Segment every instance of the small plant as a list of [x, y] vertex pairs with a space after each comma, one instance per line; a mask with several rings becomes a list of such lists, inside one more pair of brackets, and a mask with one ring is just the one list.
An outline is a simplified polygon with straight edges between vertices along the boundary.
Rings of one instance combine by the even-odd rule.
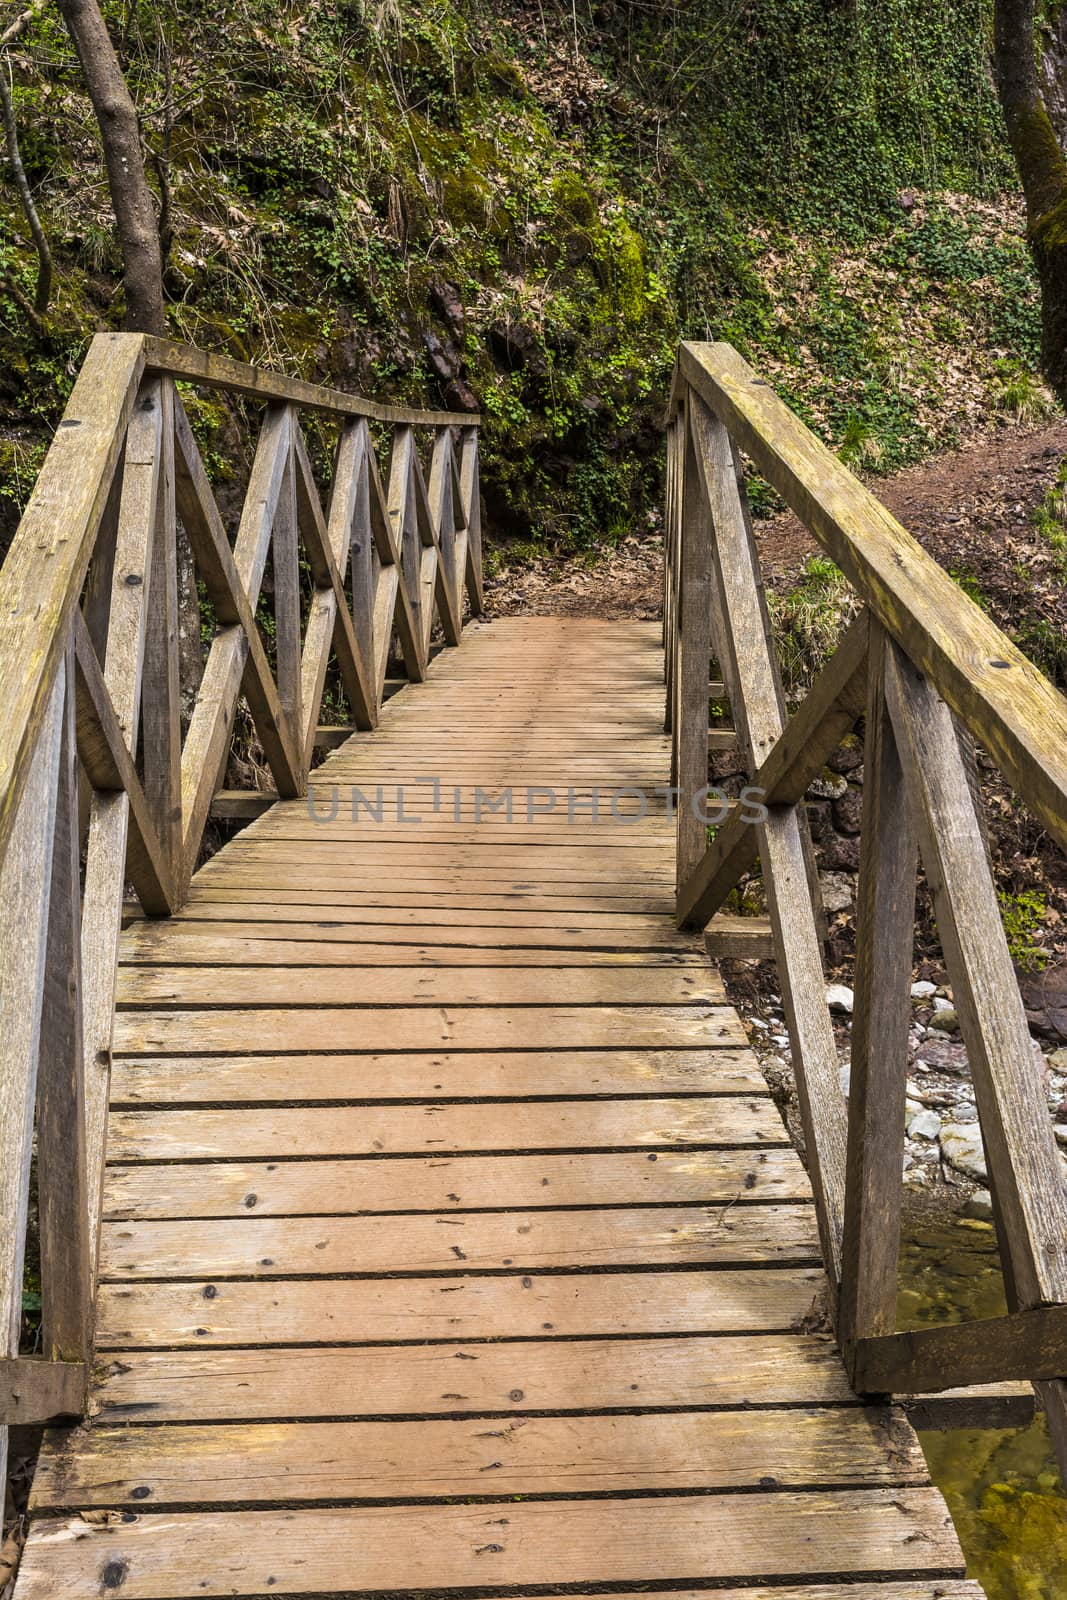
[[1048, 390], [1032, 370], [1013, 361], [1003, 359], [995, 363], [993, 385], [993, 397], [997, 408], [1018, 423], [1027, 424], [1038, 421], [1050, 415], [1054, 408], [1054, 403]]
[[860, 607], [857, 598], [838, 566], [824, 556], [813, 556], [808, 559], [800, 583], [784, 596], [770, 595], [770, 609], [783, 679], [787, 691], [800, 691], [807, 687], [836, 646], [843, 632]]
[[1016, 965], [1026, 971], [1033, 972], [1042, 970], [1048, 965], [1049, 954], [1034, 941], [1047, 910], [1047, 902], [1044, 894], [1035, 890], [1023, 890], [1018, 893], [998, 892], [1002, 920], [1010, 954]]
[[964, 566], [949, 568], [950, 575], [963, 591], [973, 602], [984, 610], [988, 610], [988, 602], [977, 575], [971, 568]]

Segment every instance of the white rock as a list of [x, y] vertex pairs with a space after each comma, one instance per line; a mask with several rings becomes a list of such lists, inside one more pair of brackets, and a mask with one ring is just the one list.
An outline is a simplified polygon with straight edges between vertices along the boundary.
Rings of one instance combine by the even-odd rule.
[[1060, 1144], [1067, 1146], [1067, 1125], [1056, 1123], [1054, 1129], [1056, 1138]]
[[935, 1012], [941, 1012], [952, 1008], [951, 1002], [941, 994], [935, 992], [933, 1003], [933, 1008]]
[[936, 994], [936, 986], [931, 982], [923, 980], [912, 984], [910, 992], [913, 999], [926, 999]]
[[937, 1138], [941, 1128], [940, 1118], [935, 1111], [928, 1109], [922, 1109], [910, 1119], [907, 1125], [908, 1136], [932, 1140]]
[[912, 1118], [920, 1114], [925, 1109], [919, 1100], [909, 1097], [905, 1099], [905, 1124], [909, 1123]]
[[966, 1176], [985, 1182], [988, 1176], [979, 1122], [945, 1124], [941, 1131], [940, 1143], [942, 1155], [949, 1165]]
[[827, 913], [831, 914], [851, 908], [856, 898], [856, 879], [845, 872], [824, 871], [819, 873], [819, 878], [824, 908]]
[[761, 1018], [753, 1016], [748, 1018], [750, 1025], [758, 1030], [766, 1032], [768, 1029], [768, 1024]]
[[968, 1199], [964, 1208], [964, 1214], [973, 1217], [986, 1219], [992, 1217], [992, 1204], [990, 1192], [986, 1189], [980, 1187]]
[[850, 1063], [845, 1063], [839, 1067], [839, 1079], [842, 1091], [847, 1098], [850, 1091], [850, 1074], [851, 1070]]
[[772, 1042], [779, 1047], [784, 1047], [789, 1045], [790, 1041], [789, 1036], [785, 1034], [772, 1034]]
[[903, 1156], [902, 1170], [906, 1173], [914, 1164], [914, 1159], [912, 1155], [906, 1152], [905, 1152]]
[[854, 991], [846, 985], [838, 984], [828, 985], [825, 994], [826, 1002], [832, 1012], [852, 1014], [854, 1006]]

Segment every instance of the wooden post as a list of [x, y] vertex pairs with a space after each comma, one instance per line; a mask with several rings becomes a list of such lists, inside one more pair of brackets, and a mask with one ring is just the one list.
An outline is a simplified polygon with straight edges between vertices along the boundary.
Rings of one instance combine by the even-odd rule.
[[[846, 1116], [836, 1045], [825, 1001], [821, 948], [797, 804], [771, 807], [759, 830], [760, 851], [784, 1006], [791, 1036], [808, 1165], [815, 1197], [825, 1264], [834, 1289], [839, 1281], [845, 1186]], [[740, 499], [728, 432], [697, 395], [690, 392], [689, 411], [692, 454], [704, 488], [714, 533], [711, 545], [715, 568], [715, 593], [721, 612], [717, 652], [750, 768], [763, 762], [783, 733], [783, 708], [766, 629], [752, 543]], [[707, 745], [707, 648], [705, 652], [701, 690], [704, 705], [703, 742]]]
[[[14, 1357], [18, 1354], [26, 1228], [48, 922], [58, 772], [62, 740], [65, 667], [61, 657], [60, 669], [49, 693], [26, 770], [22, 792], [0, 860], [0, 1342], [0, 1357]], [[7, 1430], [0, 1427], [0, 1485], [6, 1483]]]
[[845, 1211], [838, 1333], [851, 1367], [855, 1340], [892, 1332], [895, 1327], [904, 1129], [917, 852], [915, 828], [884, 692], [885, 635], [879, 624], [871, 623], [855, 973], [855, 1002], [852, 1032]]
[[301, 665], [302, 647], [299, 542], [296, 497], [296, 466], [293, 436], [297, 425], [294, 406], [285, 407], [287, 443], [284, 469], [273, 520], [272, 542], [274, 589], [276, 668], [279, 701], [288, 726], [291, 744], [300, 765], [301, 783], [306, 781], [307, 766], [301, 743]]
[[[1007, 945], [972, 794], [948, 706], [895, 644], [886, 651], [886, 696], [904, 768], [916, 803], [920, 848], [973, 1077], [1010, 1311], [1067, 1303], [1067, 1213], [1058, 1152], [1039, 1076], [1034, 1069], [1029, 1031]], [[1042, 1384], [1040, 1392], [1063, 1473], [1067, 1478], [1067, 1385], [1053, 1380]]]
[[700, 475], [692, 437], [686, 429], [681, 512], [680, 589], [678, 623], [675, 741], [677, 753], [676, 881], [682, 883], [705, 851], [706, 835], [702, 802], [708, 774], [708, 664], [711, 651], [711, 523], [701, 490]]
[[38, 1139], [38, 1205], [43, 1315], [43, 1352], [50, 1361], [85, 1362], [89, 1359], [92, 1293], [82, 1027], [80, 854], [77, 827], [77, 756], [73, 649], [67, 653], [49, 902], [39, 1049], [37, 1129]]

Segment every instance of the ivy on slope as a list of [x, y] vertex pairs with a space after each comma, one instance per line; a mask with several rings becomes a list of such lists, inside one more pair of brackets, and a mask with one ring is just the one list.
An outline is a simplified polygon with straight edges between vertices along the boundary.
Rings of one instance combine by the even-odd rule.
[[[1015, 208], [996, 197], [1013, 180], [987, 70], [989, 5], [886, 0], [709, 0], [530, 6], [515, 0], [148, 0], [106, 9], [140, 108], [156, 173], [168, 176], [174, 237], [166, 281], [176, 337], [375, 395], [481, 409], [490, 534], [534, 547], [574, 548], [621, 535], [659, 497], [660, 421], [676, 338], [730, 337], [850, 458], [889, 469], [969, 430], [1014, 373], [1036, 361], [1036, 295]], [[35, 23], [14, 61], [23, 154], [55, 252], [57, 288], [46, 338], [35, 338], [0, 287], [0, 507], [9, 533], [92, 329], [122, 324], [120, 272], [94, 129], [67, 38], [50, 10]], [[0, 274], [27, 286], [33, 266], [12, 187], [0, 189]], [[247, 452], [242, 412], [203, 405], [196, 426], [221, 468]]]

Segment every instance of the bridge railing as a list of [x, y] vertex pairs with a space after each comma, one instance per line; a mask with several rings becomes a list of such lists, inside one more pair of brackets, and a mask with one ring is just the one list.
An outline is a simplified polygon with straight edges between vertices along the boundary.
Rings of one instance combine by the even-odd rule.
[[[756, 858], [760, 858], [836, 1328], [857, 1391], [915, 1393], [1015, 1378], [1033, 1379], [1067, 1477], [1067, 1212], [1064, 1175], [1001, 919], [965, 747], [979, 740], [1028, 807], [1061, 845], [1067, 842], [1067, 702], [874, 497], [809, 431], [728, 344], [683, 344], [678, 355], [668, 423], [665, 616], [669, 726], [673, 731], [678, 802], [677, 903], [679, 925], [703, 928]], [[973, 1075], [1010, 1314], [1003, 1318], [897, 1334], [895, 1321], [917, 863], [920, 858], [933, 898], [940, 939]], [[769, 480], [853, 586], [864, 607], [793, 717], [787, 717], [740, 467], [741, 450]], [[824, 991], [821, 943], [805, 845], [804, 793], [839, 740], [864, 715], [865, 748], [850, 1088], [847, 1109]], [[760, 826], [732, 815], [708, 843], [700, 805], [690, 801], [708, 781], [709, 659], [718, 661], [751, 784], [763, 790], [768, 810]]]
[[[128, 883], [148, 915], [166, 915], [182, 905], [227, 761], [242, 699], [280, 797], [305, 793], [328, 670], [333, 666], [357, 729], [374, 728], [394, 647], [410, 681], [424, 678], [433, 638], [459, 644], [466, 593], [472, 614], [482, 609], [477, 418], [384, 406], [145, 336], [100, 334], [94, 339], [0, 575], [0, 1328], [0, 1425], [80, 1412], [92, 1339], [93, 1277], [102, 1176], [118, 939]], [[184, 383], [261, 402], [264, 415], [235, 536], [228, 533], [181, 397]], [[179, 640], [179, 527], [216, 625], [204, 656], [196, 642], [197, 683], [183, 684]], [[18, 1355], [34, 1143], [42, 1305], [41, 1359]], [[299, 419], [310, 412], [336, 431], [329, 505], [321, 505]], [[379, 473], [373, 435], [393, 437], [387, 473]], [[274, 617], [256, 622], [268, 562]]]

